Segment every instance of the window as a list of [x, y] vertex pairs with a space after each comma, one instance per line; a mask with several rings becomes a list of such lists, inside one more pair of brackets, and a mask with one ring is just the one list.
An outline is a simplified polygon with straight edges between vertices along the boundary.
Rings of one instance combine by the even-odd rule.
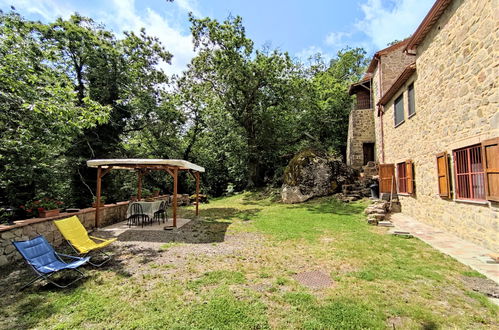
[[437, 168], [438, 182], [439, 196], [446, 198], [450, 198], [451, 196], [450, 183], [449, 176], [448, 155], [445, 151], [436, 155]]
[[404, 162], [402, 163], [398, 163], [397, 166], [397, 170], [398, 188], [398, 192], [401, 193], [407, 193], [407, 180], [406, 163]]
[[482, 142], [483, 162], [485, 181], [486, 199], [492, 201], [499, 202], [499, 137]]
[[403, 98], [403, 94], [402, 94], [395, 100], [394, 109], [395, 126], [397, 126], [400, 124], [404, 122], [404, 113]]
[[408, 92], [407, 90], [408, 96], [408, 117], [410, 117], [414, 115], [415, 113], [415, 104], [414, 87], [414, 83], [411, 83], [408, 87]]
[[407, 161], [397, 164], [397, 176], [398, 192], [405, 194], [413, 194], [414, 192], [413, 168], [413, 164], [411, 160], [407, 160]]
[[454, 166], [456, 186], [456, 196], [458, 199], [479, 200], [485, 200], [485, 185], [484, 170], [482, 162], [482, 153], [481, 144], [472, 146], [456, 150], [453, 152], [454, 160]]

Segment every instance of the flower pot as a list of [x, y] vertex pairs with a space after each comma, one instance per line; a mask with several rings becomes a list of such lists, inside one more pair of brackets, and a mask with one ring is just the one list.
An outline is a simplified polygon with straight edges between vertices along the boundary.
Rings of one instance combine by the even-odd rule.
[[52, 210], [40, 210], [39, 213], [39, 217], [42, 218], [53, 217], [59, 215], [60, 211], [59, 209], [54, 209]]
[[[97, 207], [97, 203], [95, 202], [93, 202], [92, 205], [93, 208], [96, 208]], [[99, 207], [104, 207], [105, 205], [102, 201], [99, 205]]]

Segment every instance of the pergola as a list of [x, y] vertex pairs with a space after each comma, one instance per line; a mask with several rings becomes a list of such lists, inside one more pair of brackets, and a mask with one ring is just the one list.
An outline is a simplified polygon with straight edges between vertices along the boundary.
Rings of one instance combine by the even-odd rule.
[[199, 201], [200, 179], [200, 173], [206, 170], [202, 167], [184, 160], [170, 159], [95, 159], [87, 161], [87, 166], [97, 168], [96, 206], [95, 217], [95, 226], [99, 228], [100, 221], [101, 179], [113, 169], [118, 169], [133, 170], [137, 172], [138, 178], [137, 197], [139, 201], [142, 196], [142, 179], [144, 175], [151, 171], [164, 171], [173, 177], [173, 227], [177, 227], [177, 201], [178, 175], [179, 171], [186, 171], [195, 177], [196, 183], [196, 215], [199, 215]]

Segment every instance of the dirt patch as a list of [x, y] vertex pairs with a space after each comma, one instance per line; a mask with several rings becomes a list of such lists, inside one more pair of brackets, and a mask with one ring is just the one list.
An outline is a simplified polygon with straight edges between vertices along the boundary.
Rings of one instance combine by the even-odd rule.
[[466, 285], [468, 287], [474, 291], [482, 293], [490, 297], [495, 298], [499, 298], [499, 285], [491, 279], [485, 278], [476, 277], [462, 276], [462, 280]]

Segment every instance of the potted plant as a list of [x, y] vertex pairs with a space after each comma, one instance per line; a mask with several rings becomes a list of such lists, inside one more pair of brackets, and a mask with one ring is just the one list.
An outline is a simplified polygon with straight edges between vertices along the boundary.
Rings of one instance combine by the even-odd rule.
[[[100, 198], [100, 202], [99, 207], [103, 207], [105, 203], [106, 199], [106, 196], [101, 196]], [[95, 196], [94, 195], [93, 200], [92, 207], [95, 208], [97, 207], [97, 197]]]
[[152, 194], [150, 190], [146, 189], [142, 189], [141, 195], [142, 199], [146, 200], [147, 201], [151, 201], [152, 199]]
[[60, 209], [64, 204], [62, 201], [51, 198], [45, 197], [44, 198], [33, 200], [29, 202], [23, 207], [27, 213], [36, 217], [45, 218], [59, 215]]
[[154, 188], [152, 189], [153, 197], [159, 197], [160, 191], [160, 189], [158, 188]]

